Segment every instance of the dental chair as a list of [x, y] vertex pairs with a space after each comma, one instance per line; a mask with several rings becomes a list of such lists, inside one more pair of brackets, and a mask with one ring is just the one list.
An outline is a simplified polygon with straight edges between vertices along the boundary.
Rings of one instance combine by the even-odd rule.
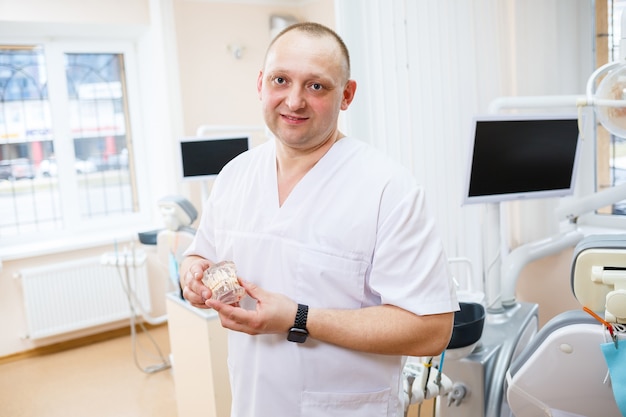
[[182, 299], [182, 290], [180, 287], [178, 271], [179, 264], [182, 260], [184, 251], [189, 247], [195, 235], [195, 230], [190, 226], [198, 218], [198, 212], [189, 200], [177, 195], [173, 195], [164, 197], [158, 201], [158, 206], [165, 225], [165, 229], [159, 231], [156, 237], [157, 256], [163, 268], [167, 270], [171, 282], [171, 286], [179, 291]]
[[586, 310], [569, 311], [556, 316], [544, 326], [512, 364], [507, 372], [507, 400], [512, 414], [516, 417], [554, 416], [559, 417], [617, 417], [622, 416], [616, 402], [617, 396], [625, 396], [626, 392], [614, 392], [608, 373], [608, 366], [601, 348], [601, 344], [612, 343], [626, 350], [626, 341], [616, 330], [612, 339], [608, 326], [619, 330], [620, 326], [611, 324], [626, 323], [626, 235], [600, 235], [585, 238], [575, 248], [571, 273], [572, 289], [577, 299]]

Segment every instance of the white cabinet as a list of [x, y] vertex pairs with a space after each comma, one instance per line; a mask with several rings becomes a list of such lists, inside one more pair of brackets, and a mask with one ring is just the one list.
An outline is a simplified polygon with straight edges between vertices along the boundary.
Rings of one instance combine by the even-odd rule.
[[178, 293], [169, 293], [166, 301], [171, 350], [172, 354], [172, 367], [174, 379], [178, 412], [178, 417], [196, 417], [201, 415], [208, 417], [230, 417], [231, 395], [227, 364], [227, 330], [221, 327], [216, 311], [199, 309], [193, 307], [179, 297]]

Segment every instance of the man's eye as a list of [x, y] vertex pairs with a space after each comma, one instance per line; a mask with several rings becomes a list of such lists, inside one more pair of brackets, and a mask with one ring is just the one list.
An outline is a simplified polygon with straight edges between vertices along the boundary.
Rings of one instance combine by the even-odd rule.
[[319, 91], [323, 89], [323, 87], [322, 85], [318, 83], [315, 83], [311, 85], [311, 88], [316, 91]]
[[276, 77], [274, 80], [275, 83], [281, 85], [285, 83], [286, 82], [284, 78], [282, 77]]

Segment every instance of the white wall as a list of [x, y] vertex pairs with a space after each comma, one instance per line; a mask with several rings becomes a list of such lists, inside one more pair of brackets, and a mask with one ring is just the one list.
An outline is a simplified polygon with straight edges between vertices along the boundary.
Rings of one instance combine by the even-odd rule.
[[[475, 265], [475, 278], [480, 281], [482, 270], [483, 217], [480, 207], [461, 207], [470, 122], [474, 115], [486, 113], [490, 102], [499, 96], [526, 95], [582, 94], [587, 76], [593, 69], [592, 36], [593, 9], [591, 0], [520, 0], [504, 2], [497, 0], [447, 0], [408, 2], [402, 1], [345, 0], [337, 2], [338, 28], [352, 52], [354, 76], [359, 83], [355, 100], [345, 119], [348, 131], [382, 149], [412, 170], [426, 188], [428, 199], [438, 221], [449, 257], [469, 257]], [[541, 208], [529, 219], [517, 219], [531, 235], [522, 239], [534, 239], [547, 233], [537, 221], [549, 208], [536, 203]]]

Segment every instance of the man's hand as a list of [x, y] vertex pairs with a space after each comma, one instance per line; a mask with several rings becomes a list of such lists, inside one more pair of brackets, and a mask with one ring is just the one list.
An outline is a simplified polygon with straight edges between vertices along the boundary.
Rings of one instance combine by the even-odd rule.
[[264, 290], [252, 283], [240, 280], [240, 282], [246, 291], [247, 295], [257, 301], [255, 310], [246, 310], [235, 305], [230, 305], [219, 302], [215, 300], [206, 300], [206, 306], [215, 309], [219, 314], [222, 326], [232, 330], [246, 333], [251, 335], [277, 333], [287, 333], [293, 325], [297, 309], [297, 303], [282, 294], [269, 292]]
[[192, 256], [185, 259], [181, 266], [181, 284], [183, 297], [193, 306], [199, 308], [209, 308], [206, 304], [207, 299], [211, 298], [212, 294], [211, 290], [202, 283], [203, 272], [210, 267], [210, 262], [202, 257]]

